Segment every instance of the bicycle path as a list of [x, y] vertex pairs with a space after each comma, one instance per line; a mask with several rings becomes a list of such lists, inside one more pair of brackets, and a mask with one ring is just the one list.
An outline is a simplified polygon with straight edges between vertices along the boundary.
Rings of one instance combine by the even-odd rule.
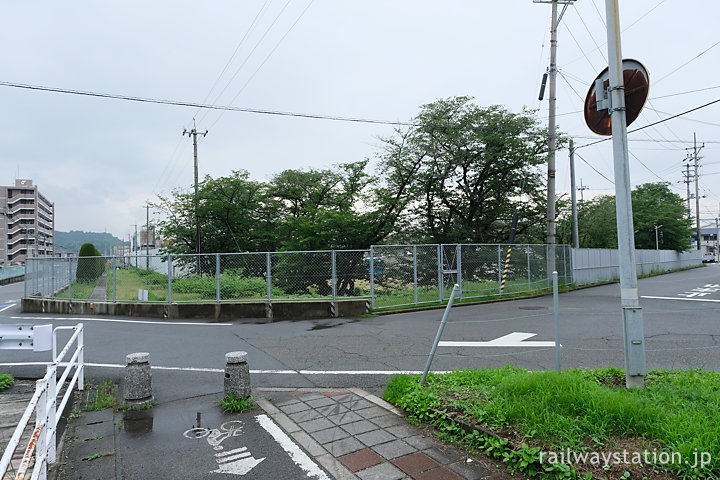
[[232, 479], [401, 480], [498, 480], [512, 478], [479, 459], [469, 457], [462, 451], [442, 443], [426, 431], [407, 422], [399, 411], [377, 397], [362, 390], [351, 389], [255, 389], [253, 395], [258, 407], [241, 414], [224, 414], [219, 406], [217, 393], [163, 403], [150, 409], [123, 413], [110, 410], [84, 413], [70, 422], [63, 438], [56, 466], [51, 469], [51, 480], [111, 479]]

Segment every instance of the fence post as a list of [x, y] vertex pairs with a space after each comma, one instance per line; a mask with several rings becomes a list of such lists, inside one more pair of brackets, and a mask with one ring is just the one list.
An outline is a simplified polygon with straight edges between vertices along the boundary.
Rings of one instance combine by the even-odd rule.
[[530, 244], [526, 245], [527, 265], [528, 286], [528, 290], [532, 290], [531, 272], [530, 251]]
[[55, 296], [55, 291], [54, 287], [55, 281], [54, 277], [55, 273], [55, 269], [54, 264], [55, 266], [55, 261], [53, 258], [50, 263], [51, 263], [50, 282], [50, 292], [51, 290], [50, 298], [54, 298]]
[[442, 244], [438, 244], [437, 249], [438, 274], [439, 294], [439, 301], [442, 302], [444, 298], [444, 289], [443, 260], [443, 251]]
[[267, 300], [269, 304], [272, 299], [271, 266], [271, 253], [267, 251], [266, 256], [266, 271], [267, 293]]
[[417, 254], [417, 245], [413, 245], [413, 278], [414, 298], [414, 302], [417, 306], [418, 302], [418, 289]]
[[57, 391], [57, 365], [54, 362], [46, 367], [49, 373], [48, 378], [47, 414], [46, 433], [46, 441], [47, 455], [46, 460], [48, 464], [53, 464], [56, 460], [56, 429]]
[[371, 309], [374, 310], [375, 308], [375, 302], [374, 279], [374, 246], [370, 246], [369, 271], [370, 269], [370, 287], [371, 305]]
[[457, 283], [459, 287], [458, 292], [458, 299], [462, 299], [462, 264], [461, 260], [462, 256], [461, 253], [462, 249], [462, 245], [458, 244], [456, 247], [456, 266], [457, 272], [456, 277]]
[[559, 323], [559, 309], [558, 286], [558, 272], [554, 271], [552, 275], [553, 285], [553, 296], [555, 341], [555, 353], [556, 369], [559, 373], [561, 370], [561, 355], [560, 346]]
[[71, 301], [72, 299], [72, 294], [71, 290], [72, 282], [72, 261], [71, 257], [68, 257], [68, 300]]
[[332, 249], [331, 254], [331, 268], [332, 296], [332, 300], [336, 302], [337, 292], [337, 282], [336, 259], [336, 251]]
[[167, 272], [168, 282], [168, 304], [172, 304], [172, 283], [173, 271], [172, 254], [168, 254], [168, 268]]
[[498, 261], [497, 266], [498, 264], [498, 289], [499, 295], [502, 295], [502, 260], [501, 245], [498, 245], [497, 247]]
[[116, 257], [112, 257], [111, 264], [113, 272], [113, 303], [116, 303], [116, 299], [117, 295], [116, 294], [117, 290], [116, 273]]
[[215, 274], [216, 278], [216, 302], [219, 303], [221, 302], [221, 280], [220, 255], [218, 252], [216, 255], [216, 270]]
[[[36, 419], [35, 424], [36, 428], [43, 425], [42, 430], [36, 441], [36, 458], [44, 453], [47, 448], [48, 442], [47, 434], [49, 426], [48, 423], [49, 418], [48, 409], [48, 381], [46, 377], [36, 381], [36, 390], [40, 390], [41, 392], [36, 408]], [[46, 461], [41, 464], [36, 466], [40, 471], [39, 478], [45, 479], [47, 475]]]

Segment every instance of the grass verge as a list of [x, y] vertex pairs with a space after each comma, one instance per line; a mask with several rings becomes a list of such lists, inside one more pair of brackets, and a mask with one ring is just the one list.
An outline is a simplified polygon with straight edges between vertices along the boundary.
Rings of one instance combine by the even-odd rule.
[[616, 367], [592, 370], [544, 371], [532, 372], [516, 367], [498, 369], [463, 370], [444, 375], [429, 375], [426, 386], [419, 385], [419, 376], [404, 375], [392, 378], [383, 398], [405, 409], [411, 421], [434, 424], [440, 436], [505, 463], [509, 469], [532, 477], [556, 479], [615, 479], [719, 478], [720, 474], [720, 373], [699, 370], [681, 371], [660, 370], [648, 373], [646, 389], [624, 389], [624, 372]]

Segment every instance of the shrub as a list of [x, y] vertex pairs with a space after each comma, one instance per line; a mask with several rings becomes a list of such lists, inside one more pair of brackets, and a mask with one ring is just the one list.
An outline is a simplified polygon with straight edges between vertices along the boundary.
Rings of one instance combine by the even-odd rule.
[[105, 269], [106, 263], [105, 259], [101, 257], [100, 253], [92, 243], [86, 243], [81, 246], [77, 265], [76, 280], [79, 282], [91, 283], [96, 281], [101, 276]]

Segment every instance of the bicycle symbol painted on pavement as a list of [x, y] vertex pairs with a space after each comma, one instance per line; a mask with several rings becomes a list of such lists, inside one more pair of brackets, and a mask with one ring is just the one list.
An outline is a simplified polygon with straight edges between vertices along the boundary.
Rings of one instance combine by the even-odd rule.
[[254, 458], [250, 452], [244, 447], [223, 451], [224, 447], [220, 444], [229, 438], [242, 435], [243, 425], [241, 421], [236, 420], [223, 423], [219, 428], [212, 429], [197, 427], [186, 430], [182, 435], [189, 439], [199, 439], [206, 438], [207, 443], [212, 446], [214, 450], [219, 452], [214, 455], [217, 464], [219, 469], [210, 471], [213, 473], [220, 473], [244, 475], [264, 460], [266, 457], [258, 459]]

